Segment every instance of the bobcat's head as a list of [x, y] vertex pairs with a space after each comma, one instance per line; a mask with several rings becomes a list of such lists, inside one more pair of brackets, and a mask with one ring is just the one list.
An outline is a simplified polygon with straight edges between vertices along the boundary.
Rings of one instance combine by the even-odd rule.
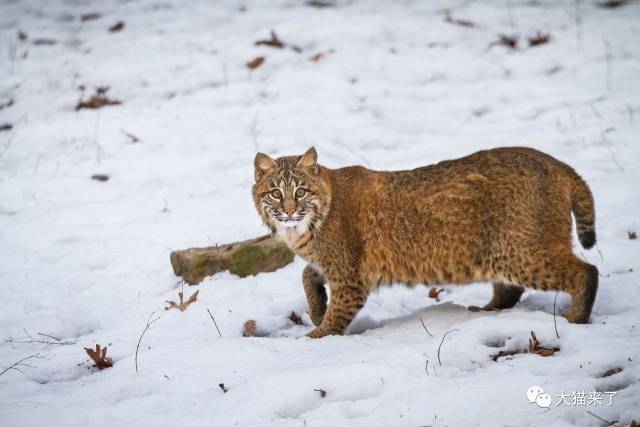
[[301, 156], [287, 156], [274, 159], [262, 153], [257, 154], [254, 161], [255, 171], [255, 183], [252, 189], [253, 196], [256, 207], [264, 222], [274, 233], [290, 228], [294, 228], [300, 233], [317, 229], [328, 212], [330, 201], [330, 188], [328, 182], [323, 178], [321, 168], [317, 163], [317, 151], [312, 147]]

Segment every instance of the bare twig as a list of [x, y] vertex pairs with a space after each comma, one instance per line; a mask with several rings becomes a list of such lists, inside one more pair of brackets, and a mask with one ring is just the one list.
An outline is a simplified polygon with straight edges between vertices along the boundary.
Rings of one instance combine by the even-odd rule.
[[607, 134], [615, 131], [615, 128], [609, 128], [602, 131], [602, 140], [606, 148], [609, 152], [611, 159], [618, 168], [621, 171], [625, 170], [618, 160], [613, 150], [611, 145], [611, 141], [607, 138]]
[[510, 27], [514, 28], [515, 27], [512, 10], [512, 4], [511, 0], [507, 0], [506, 3], [507, 3], [507, 7], [509, 22]]
[[582, 51], [583, 37], [582, 30], [582, 26], [583, 18], [581, 8], [581, 0], [574, 0], [575, 10], [576, 35], [577, 47], [579, 51]]
[[47, 337], [53, 339], [57, 341], [62, 341], [62, 339], [51, 335], [38, 332], [37, 331], [37, 335], [44, 336], [42, 337]]
[[155, 311], [153, 311], [150, 315], [148, 319], [145, 327], [140, 336], [139, 340], [137, 344], [135, 355], [135, 365], [136, 373], [138, 373], [138, 353], [140, 345], [141, 342], [144, 335], [151, 325], [161, 318], [159, 316], [155, 318], [152, 319], [155, 313]]
[[141, 141], [141, 139], [135, 135], [123, 129], [120, 129], [120, 130], [124, 135], [128, 137], [131, 143], [136, 143]]
[[604, 262], [604, 258], [602, 253], [599, 248], [599, 247], [596, 242], [596, 248], [598, 252], [602, 262]]
[[47, 334], [39, 333], [41, 332], [36, 333], [41, 337], [35, 337], [29, 333], [26, 329], [23, 329], [25, 336], [16, 338], [12, 337], [6, 338], [3, 342], [18, 344], [41, 344], [45, 346], [43, 349], [44, 350], [52, 346], [59, 345], [73, 345], [77, 343], [77, 341], [63, 341], [59, 338]]
[[34, 366], [24, 362], [28, 360], [36, 358], [36, 359], [41, 358], [40, 353], [36, 353], [36, 354], [25, 357], [19, 360], [6, 368], [0, 372], [0, 376], [11, 370], [15, 370], [21, 373], [25, 372], [21, 369], [28, 368], [33, 368]]
[[99, 132], [99, 128], [101, 116], [101, 110], [98, 110], [96, 118], [96, 120], [94, 132], [94, 141], [93, 141], [96, 147], [96, 160], [98, 164], [101, 164], [102, 156], [102, 148], [99, 143], [98, 138]]
[[207, 310], [216, 329], [220, 337], [222, 338], [222, 335], [212, 314], [210, 310], [207, 307]]
[[440, 357], [440, 353], [442, 345], [444, 341], [444, 340], [449, 333], [456, 331], [461, 331], [458, 329], [454, 329], [447, 331], [443, 336], [440, 344], [438, 348], [437, 354], [438, 360], [440, 366], [442, 365]]
[[556, 307], [557, 299], [559, 291], [557, 291], [555, 296], [554, 299], [553, 313], [554, 325], [555, 330], [557, 338], [560, 339], [557, 327], [556, 318]]
[[423, 320], [421, 316], [419, 317], [421, 322], [424, 329], [430, 337], [434, 337], [433, 336], [428, 330], [425, 325]]
[[0, 153], [0, 158], [9, 150], [18, 131], [24, 117], [23, 115], [13, 127], [10, 134], [4, 147]]
[[588, 410], [585, 412], [587, 413], [601, 421], [605, 423], [606, 426], [612, 426], [616, 425], [618, 421], [617, 420], [611, 421], [601, 417], [592, 412]]
[[612, 78], [611, 61], [612, 57], [611, 52], [611, 45], [607, 38], [603, 37], [603, 41], [605, 48], [605, 52], [606, 74], [606, 90], [607, 94], [611, 94], [611, 76]]

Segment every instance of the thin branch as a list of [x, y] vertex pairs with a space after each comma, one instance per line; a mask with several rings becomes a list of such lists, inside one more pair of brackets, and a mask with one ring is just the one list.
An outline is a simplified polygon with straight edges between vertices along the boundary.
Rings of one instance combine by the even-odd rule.
[[430, 337], [434, 337], [433, 336], [428, 330], [425, 325], [423, 320], [421, 316], [419, 317], [421, 322], [424, 329]]
[[26, 336], [16, 338], [12, 337], [6, 338], [4, 342], [16, 344], [41, 344], [45, 346], [43, 350], [48, 348], [52, 346], [59, 345], [63, 346], [68, 345], [73, 345], [77, 343], [77, 341], [63, 341], [59, 338], [50, 335], [37, 332], [37, 336], [38, 335], [43, 338], [35, 337], [32, 335], [25, 329], [22, 329]]
[[0, 150], [0, 158], [8, 151], [11, 146], [16, 135], [24, 118], [24, 116], [22, 116], [14, 126], [11, 133], [8, 138], [5, 146], [1, 152]]
[[94, 139], [93, 141], [96, 147], [96, 160], [98, 164], [101, 164], [102, 156], [102, 148], [99, 143], [98, 138], [99, 132], [99, 128], [101, 116], [101, 109], [98, 109], [97, 113], [95, 126], [94, 131]]
[[616, 130], [612, 128], [611, 128], [604, 130], [602, 133], [602, 140], [604, 144], [610, 155], [612, 161], [613, 161], [620, 171], [621, 171], [625, 170], [618, 160], [612, 148], [611, 143], [612, 142], [607, 139], [607, 133]]
[[135, 135], [123, 129], [120, 129], [120, 130], [124, 135], [128, 137], [131, 143], [136, 143], [141, 141], [141, 139]]
[[442, 365], [440, 357], [440, 353], [442, 345], [446, 336], [450, 333], [456, 331], [461, 331], [458, 329], [453, 329], [448, 331], [443, 335], [443, 336], [440, 344], [438, 348], [437, 354], [438, 360], [440, 366]]
[[145, 327], [140, 336], [139, 340], [137, 344], [135, 355], [135, 365], [136, 373], [138, 373], [138, 355], [140, 344], [144, 335], [153, 323], [154, 323], [161, 318], [159, 316], [153, 319], [152, 318], [155, 313], [155, 311], [153, 311], [150, 315], [148, 319]]
[[603, 37], [603, 41], [605, 48], [605, 60], [606, 66], [605, 81], [606, 93], [610, 95], [612, 86], [611, 81], [612, 74], [611, 63], [612, 56], [611, 51], [611, 45], [607, 38]]
[[212, 314], [210, 310], [207, 307], [207, 311], [209, 314], [217, 331], [218, 332], [220, 337], [222, 338], [222, 335]]
[[25, 357], [19, 360], [11, 365], [0, 372], [0, 376], [4, 374], [10, 370], [15, 370], [21, 373], [25, 373], [24, 372], [21, 368], [32, 368], [35, 366], [25, 363], [28, 360], [36, 358], [41, 358], [40, 353], [36, 353], [36, 354]]
[[47, 337], [55, 340], [59, 342], [62, 341], [61, 338], [57, 338], [57, 337], [51, 335], [38, 332], [37, 331], [37, 335], [44, 336], [42, 337]]
[[587, 410], [586, 412], [596, 418], [605, 423], [606, 426], [612, 426], [616, 425], [618, 421], [617, 420], [611, 421], [601, 417], [592, 412]]
[[580, 4], [582, 0], [574, 0], [575, 12], [576, 35], [577, 47], [580, 52], [582, 51], [583, 39], [583, 35], [582, 28], [583, 18]]

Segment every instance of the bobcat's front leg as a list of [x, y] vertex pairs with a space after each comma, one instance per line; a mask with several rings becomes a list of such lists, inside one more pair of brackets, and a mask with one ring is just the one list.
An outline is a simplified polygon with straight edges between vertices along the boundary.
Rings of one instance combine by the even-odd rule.
[[303, 284], [308, 302], [309, 310], [309, 314], [314, 325], [318, 326], [322, 323], [327, 307], [327, 294], [324, 286], [326, 281], [323, 275], [310, 265], [307, 265], [303, 272]]
[[365, 303], [369, 292], [365, 286], [356, 282], [350, 283], [342, 283], [335, 285], [331, 284], [331, 300], [328, 306], [327, 311], [321, 324], [306, 336], [313, 338], [319, 338], [328, 335], [341, 335]]

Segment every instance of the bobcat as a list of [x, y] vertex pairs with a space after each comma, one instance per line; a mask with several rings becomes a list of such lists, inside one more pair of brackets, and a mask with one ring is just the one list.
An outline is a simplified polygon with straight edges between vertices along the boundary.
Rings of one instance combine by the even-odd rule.
[[[364, 304], [370, 292], [382, 285], [400, 282], [407, 284], [464, 284], [480, 281], [493, 282], [493, 298], [483, 309], [496, 310], [514, 307], [525, 288], [566, 291], [571, 295], [571, 306], [564, 315], [570, 322], [588, 323], [598, 286], [598, 269], [572, 254], [572, 211], [574, 215], [580, 243], [587, 249], [596, 244], [594, 203], [589, 187], [572, 168], [548, 155], [530, 148], [512, 147], [481, 151], [465, 157], [407, 171], [375, 171], [359, 166], [331, 169], [318, 165], [316, 149], [311, 148], [302, 155], [281, 157], [275, 160], [259, 152], [255, 158], [255, 183], [252, 189], [255, 205], [266, 226], [294, 252], [308, 262], [303, 274], [303, 285], [308, 300], [310, 316], [316, 328], [307, 335], [316, 338], [343, 332]], [[329, 305], [324, 285], [328, 282], [332, 294]]]

